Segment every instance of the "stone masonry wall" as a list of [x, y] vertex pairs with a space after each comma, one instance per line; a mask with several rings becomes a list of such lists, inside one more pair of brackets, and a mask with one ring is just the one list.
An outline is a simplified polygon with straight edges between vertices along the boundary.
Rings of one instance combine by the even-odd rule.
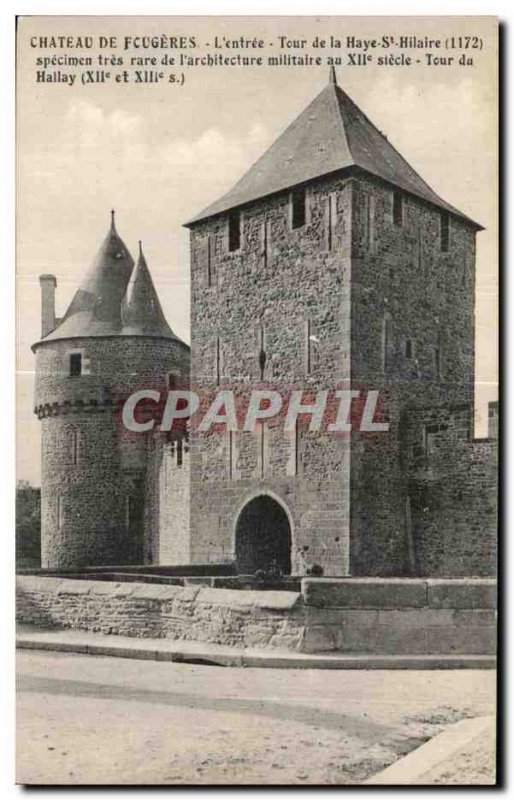
[[405, 426], [405, 465], [410, 474], [409, 493], [411, 508], [413, 546], [417, 574], [439, 576], [496, 575], [497, 541], [498, 441], [494, 439], [474, 439], [470, 436], [471, 426], [471, 409], [467, 406], [457, 406], [444, 409], [431, 407], [411, 412]]
[[448, 253], [441, 246], [441, 211], [402, 192], [402, 225], [393, 220], [393, 188], [364, 173], [354, 171], [315, 181], [306, 187], [306, 226], [291, 231], [289, 193], [261, 200], [241, 210], [241, 249], [229, 253], [227, 215], [197, 223], [191, 231], [192, 379], [204, 392], [226, 387], [241, 391], [260, 387], [259, 350], [267, 354], [261, 383], [286, 395], [290, 388], [350, 388], [362, 391], [378, 390], [384, 418], [390, 422], [389, 433], [369, 434], [354, 429], [350, 437], [306, 433], [306, 425], [301, 423], [296, 444], [270, 423], [263, 442], [259, 432], [208, 436], [192, 436], [192, 560], [212, 562], [234, 558], [236, 518], [246, 502], [260, 493], [273, 495], [287, 511], [293, 531], [292, 572], [303, 575], [308, 564], [321, 564], [325, 575], [402, 575], [416, 573], [410, 531], [409, 478], [402, 466], [402, 421], [405, 410], [431, 402], [442, 406], [465, 402], [473, 406], [474, 378], [475, 227], [450, 214]]
[[[189, 374], [189, 349], [187, 345], [171, 339], [129, 336], [79, 338], [53, 341], [39, 345], [36, 352], [36, 376], [35, 413], [54, 410], [56, 404], [73, 406], [81, 403], [101, 406], [109, 396], [125, 397], [137, 389], [152, 388], [163, 391], [167, 389], [167, 377], [169, 372], [177, 372], [177, 383], [187, 385]], [[69, 377], [69, 353], [82, 352], [83, 372], [80, 376]]]
[[236, 590], [206, 588], [200, 585], [172, 586], [105, 581], [77, 580], [37, 576], [19, 576], [17, 580], [17, 620], [45, 627], [71, 628], [138, 637], [166, 638], [210, 642], [238, 647], [272, 647], [307, 652], [335, 652], [379, 654], [494, 654], [496, 641], [495, 626], [496, 586], [493, 580], [302, 579], [302, 592]]
[[496, 583], [492, 580], [465, 579], [461, 580], [377, 579], [316, 580], [307, 578], [302, 580], [302, 592], [306, 615], [306, 631], [302, 648], [308, 652], [338, 651], [350, 653], [399, 654], [494, 654], [496, 649]]
[[[338, 382], [348, 382], [350, 373], [349, 302], [351, 196], [345, 178], [330, 178], [307, 188], [307, 219], [304, 227], [291, 230], [288, 194], [267, 199], [241, 211], [241, 248], [229, 253], [227, 238], [227, 218], [222, 217], [200, 223], [191, 230], [192, 382], [202, 393], [218, 386], [244, 392], [263, 385], [276, 390], [286, 399], [292, 389], [334, 388]], [[229, 438], [224, 431], [204, 437], [193, 430], [191, 439], [192, 559], [199, 562], [227, 560], [235, 556], [235, 523], [244, 504], [259, 494], [268, 494], [287, 510], [292, 530], [292, 572], [302, 574], [306, 564], [321, 564], [327, 574], [347, 574], [349, 559], [349, 441], [300, 429], [298, 438], [285, 434], [281, 425], [266, 425], [264, 446], [260, 431], [234, 434], [231, 459]], [[259, 355], [261, 347], [267, 355], [261, 383]], [[329, 200], [332, 208], [332, 225], [329, 233], [327, 212]]]
[[190, 504], [189, 500], [190, 484], [190, 469], [189, 446], [187, 440], [168, 440], [166, 435], [152, 437], [149, 443], [147, 482], [147, 497], [145, 523], [146, 537], [150, 551], [150, 560], [152, 564], [171, 565], [190, 564]]
[[[148, 435], [128, 432], [122, 423], [121, 410], [124, 401], [134, 390], [151, 388], [166, 392], [169, 372], [176, 373], [178, 382], [187, 384], [189, 357], [188, 347], [172, 340], [131, 337], [108, 337], [56, 341], [41, 345], [37, 348], [35, 409], [42, 422], [42, 565], [48, 567], [72, 567], [127, 563], [141, 563], [150, 557], [144, 538], [144, 517]], [[69, 376], [69, 356], [71, 352], [82, 352], [83, 375]]]
[[409, 478], [402, 466], [402, 426], [404, 410], [429, 403], [442, 407], [457, 403], [473, 404], [474, 378], [475, 228], [450, 214], [448, 252], [443, 252], [441, 246], [441, 212], [437, 209], [402, 192], [402, 225], [396, 225], [393, 216], [393, 188], [360, 173], [355, 179], [352, 230], [352, 388], [379, 390], [385, 419], [390, 421], [390, 432], [374, 434], [352, 431], [351, 484], [352, 531], [351, 536], [351, 572], [355, 575], [391, 575], [416, 574], [409, 537]]
[[303, 624], [299, 608], [300, 594], [291, 592], [273, 592], [243, 591], [204, 588], [200, 586], [165, 586], [145, 584], [28, 577], [18, 577], [17, 616], [18, 621], [49, 627], [73, 628], [120, 635], [204, 641], [241, 647], [279, 647], [297, 650], [303, 635]]

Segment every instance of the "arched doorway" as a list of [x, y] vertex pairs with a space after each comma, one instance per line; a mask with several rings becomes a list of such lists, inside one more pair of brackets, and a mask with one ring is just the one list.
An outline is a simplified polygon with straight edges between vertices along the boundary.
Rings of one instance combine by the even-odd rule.
[[266, 570], [274, 565], [280, 569], [283, 574], [291, 574], [291, 532], [288, 516], [284, 509], [278, 502], [268, 495], [261, 495], [249, 501], [240, 512], [236, 525], [235, 544], [237, 569], [239, 574], [252, 574], [261, 569]]

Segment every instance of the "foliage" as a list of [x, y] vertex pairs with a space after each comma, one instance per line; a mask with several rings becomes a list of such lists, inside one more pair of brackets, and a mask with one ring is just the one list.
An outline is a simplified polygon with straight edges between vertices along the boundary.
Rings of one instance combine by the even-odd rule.
[[19, 480], [16, 487], [16, 563], [18, 568], [40, 566], [41, 530], [41, 489], [34, 487], [27, 481]]

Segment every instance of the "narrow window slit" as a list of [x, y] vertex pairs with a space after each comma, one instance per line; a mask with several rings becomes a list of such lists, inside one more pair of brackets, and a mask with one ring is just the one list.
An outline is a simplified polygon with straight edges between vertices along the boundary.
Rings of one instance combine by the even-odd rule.
[[332, 251], [333, 241], [333, 199], [332, 195], [328, 195], [328, 213], [327, 236], [327, 247], [328, 251]]
[[241, 242], [241, 216], [240, 211], [236, 210], [230, 212], [228, 218], [228, 224], [229, 228], [228, 232], [229, 246], [229, 251], [232, 252], [239, 250]]
[[403, 195], [400, 191], [393, 191], [393, 221], [395, 226], [400, 227], [403, 225], [403, 206], [404, 202]]
[[218, 387], [220, 385], [221, 371], [221, 350], [220, 339], [218, 336], [216, 339], [215, 355], [216, 371], [216, 381]]
[[78, 431], [74, 430], [72, 433], [71, 448], [72, 446], [72, 463], [75, 467], [78, 463]]
[[372, 254], [374, 253], [375, 243], [375, 197], [371, 194], [367, 192], [364, 196], [364, 240], [367, 251]]
[[440, 216], [440, 246], [442, 252], [449, 252], [449, 213], [446, 211], [441, 211]]
[[263, 478], [265, 474], [265, 426], [263, 420], [261, 423], [260, 450], [261, 474], [261, 478]]
[[265, 214], [262, 226], [262, 254], [265, 268], [268, 263], [268, 220]]
[[259, 358], [260, 380], [263, 381], [264, 379], [264, 374], [267, 358], [265, 350], [265, 335], [264, 328], [261, 324], [259, 332]]
[[207, 239], [207, 282], [209, 289], [212, 285], [212, 277], [211, 246], [211, 236], [209, 235]]
[[63, 499], [61, 493], [58, 493], [57, 496], [57, 529], [60, 531], [63, 523]]
[[311, 349], [311, 340], [312, 334], [311, 332], [312, 328], [310, 319], [307, 319], [305, 323], [305, 368], [306, 374], [310, 374], [312, 366]]
[[300, 434], [299, 429], [299, 422], [297, 418], [295, 422], [294, 439], [294, 463], [295, 475], [299, 475], [299, 438]]
[[304, 188], [297, 188], [292, 191], [290, 196], [291, 210], [291, 226], [293, 230], [304, 226], [306, 221], [306, 193]]

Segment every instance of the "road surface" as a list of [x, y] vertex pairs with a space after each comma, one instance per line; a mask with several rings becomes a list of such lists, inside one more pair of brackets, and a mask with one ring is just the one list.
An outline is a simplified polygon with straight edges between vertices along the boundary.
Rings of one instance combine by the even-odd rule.
[[363, 781], [441, 730], [445, 724], [464, 718], [494, 713], [495, 673], [489, 670], [423, 671], [356, 671], [244, 669], [33, 651], [18, 651], [17, 782], [31, 784], [349, 784]]

